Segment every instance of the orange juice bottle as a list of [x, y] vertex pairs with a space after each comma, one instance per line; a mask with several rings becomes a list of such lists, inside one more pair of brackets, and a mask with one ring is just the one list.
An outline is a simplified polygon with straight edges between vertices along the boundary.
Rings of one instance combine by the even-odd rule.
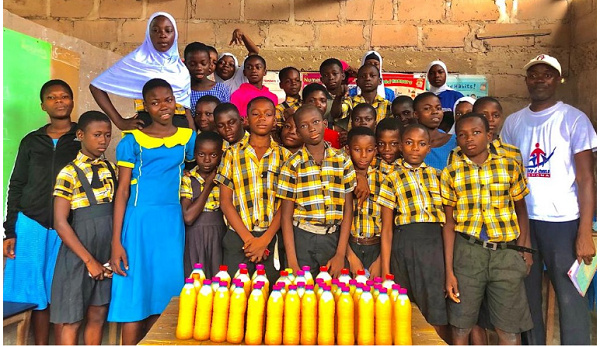
[[290, 285], [293, 284], [295, 284], [295, 275], [293, 269], [289, 268], [286, 268], [285, 271], [287, 272], [289, 281], [290, 281]]
[[314, 280], [312, 275], [310, 271], [310, 267], [305, 265], [306, 266], [302, 266], [302, 271], [304, 271], [304, 273], [305, 281], [306, 285], [314, 285]]
[[297, 290], [299, 298], [302, 299], [303, 295], [305, 294], [306, 288], [305, 282], [298, 282], [297, 285]]
[[262, 288], [265, 297], [265, 301], [267, 301], [269, 297], [269, 292], [270, 284], [268, 278], [266, 277], [266, 273], [264, 269], [264, 265], [262, 264], [257, 264], [257, 269], [260, 265], [263, 269], [259, 269], [255, 272], [255, 276], [253, 276], [252, 283], [252, 287], [259, 282], [263, 282], [263, 290]]
[[357, 283], [367, 284], [368, 278], [365, 274], [365, 270], [363, 269], [361, 270], [357, 270], [356, 275], [357, 273], [355, 280], [356, 278]]
[[285, 300], [283, 328], [283, 345], [299, 345], [300, 325], [300, 306], [301, 304], [296, 285], [290, 285]]
[[355, 279], [351, 279], [349, 282], [349, 287], [351, 296], [353, 297], [356, 290], [357, 281]]
[[406, 288], [401, 288], [399, 291], [399, 295], [394, 305], [395, 324], [394, 329], [394, 345], [412, 345], [412, 307], [408, 297]]
[[208, 340], [210, 337], [213, 303], [213, 298], [214, 294], [211, 288], [211, 280], [204, 280], [203, 285], [200, 290], [197, 297], [197, 305], [194, 328], [193, 339], [201, 341]]
[[358, 338], [358, 333], [359, 313], [359, 306], [360, 296], [362, 295], [363, 291], [363, 285], [362, 283], [358, 283], [354, 295], [353, 293], [354, 309], [354, 329], [355, 337]]
[[220, 281], [219, 287], [213, 299], [213, 313], [210, 340], [214, 342], [225, 342], [227, 335], [227, 330], [229, 310], [229, 303], [230, 297], [226, 281]]
[[232, 283], [230, 287], [229, 286], [230, 298], [237, 285], [239, 282], [241, 285], [241, 281], [239, 279], [235, 278], [236, 279], [232, 279]]
[[265, 336], [265, 345], [281, 345], [282, 343], [283, 314], [284, 310], [284, 299], [282, 294], [280, 285], [276, 284], [273, 288], [273, 290], [270, 295], [267, 304], [267, 312]]
[[275, 283], [278, 287], [284, 299], [285, 299], [285, 295], [287, 294], [285, 283], [286, 282], [279, 281]]
[[329, 275], [328, 270], [326, 266], [322, 266], [318, 269], [320, 269], [320, 271], [315, 280], [319, 278], [322, 278], [327, 285], [331, 286], [332, 282], [332, 278], [330, 274]]
[[236, 283], [233, 294], [230, 298], [230, 304], [227, 334], [227, 342], [234, 344], [239, 344], [242, 342], [244, 335], [244, 323], [247, 304], [247, 297], [241, 280]]
[[227, 288], [229, 288], [231, 284], [231, 278], [228, 272], [228, 266], [224, 265], [220, 265], [219, 268], [219, 272], [214, 276], [219, 278], [219, 281], [225, 281], [227, 284]]
[[220, 282], [219, 278], [215, 276], [216, 277], [212, 277], [211, 282], [211, 288], [213, 291], [213, 293], [217, 293], [216, 292], [219, 288]]
[[190, 275], [190, 278], [194, 279], [194, 286], [196, 290], [196, 292], [200, 292], [199, 291], [202, 286], [203, 281], [207, 278], [203, 270], [203, 265], [200, 263], [196, 263]]
[[262, 343], [263, 337], [264, 316], [265, 310], [265, 300], [263, 294], [262, 289], [260, 284], [255, 284], [248, 300], [248, 308], [246, 329], [245, 344], [250, 345], [257, 345]]
[[335, 342], [334, 323], [335, 317], [335, 300], [331, 291], [331, 287], [324, 285], [323, 292], [319, 301], [318, 306], [318, 345], [333, 345]]
[[278, 280], [275, 282], [282, 282], [284, 283], [286, 292], [287, 292], [289, 287], [292, 283], [289, 278], [288, 276], [288, 272], [286, 270], [282, 270], [281, 272], [280, 270], [280, 276]]
[[237, 278], [243, 285], [243, 287], [247, 297], [250, 295], [252, 288], [252, 282], [248, 274], [248, 270], [246, 268], [242, 268], [241, 270], [240, 268], [240, 273]]
[[375, 303], [375, 343], [378, 345], [392, 345], [392, 304], [387, 293], [387, 289], [382, 286], [378, 288], [379, 294]]
[[185, 280], [185, 284], [180, 294], [178, 321], [176, 329], [176, 338], [183, 340], [191, 339], [193, 337], [194, 323], [197, 295], [194, 286], [194, 279], [189, 278]]
[[317, 296], [317, 300], [320, 300], [321, 295], [323, 291], [323, 287], [326, 286], [326, 285], [323, 278], [319, 278], [317, 279], [316, 280], [315, 289], [315, 293]]
[[247, 271], [247, 264], [243, 263], [240, 263], [238, 266], [238, 270], [236, 272], [233, 277], [234, 279], [239, 277], [240, 273], [240, 272], [242, 269], [246, 269]]
[[300, 343], [303, 345], [315, 345], [317, 342], [317, 306], [318, 304], [313, 285], [306, 285], [306, 290], [301, 302], [301, 328]]
[[349, 288], [346, 286], [342, 288], [342, 292], [337, 302], [336, 309], [338, 329], [337, 330], [337, 345], [354, 345], [355, 338], [354, 329], [354, 302], [352, 297], [349, 292]]
[[383, 279], [380, 277], [375, 277], [374, 279], [374, 283], [377, 284], [381, 284], [383, 283]]
[[385, 279], [382, 285], [383, 285], [384, 288], [386, 288], [388, 296], [390, 296], [392, 291], [392, 286], [395, 284], [394, 279], [394, 275], [392, 274], [386, 274], [385, 277]]
[[296, 272], [296, 276], [294, 280], [293, 284], [298, 285], [299, 282], [303, 282], [306, 284], [305, 272], [302, 270], [300, 270]]
[[371, 290], [368, 286], [363, 287], [363, 292], [360, 297], [358, 305], [359, 314], [357, 345], [373, 345], [375, 341], [374, 342], [375, 309], [375, 305]]
[[402, 287], [398, 284], [394, 284], [392, 287], [392, 292], [390, 296], [390, 300], [391, 298], [392, 302], [394, 302], [396, 301], [398, 296], [399, 296], [399, 291], [401, 288]]
[[338, 278], [340, 283], [344, 283], [345, 285], [349, 285], [349, 281], [351, 280], [349, 269], [345, 268], [341, 270], [341, 273], [339, 277]]
[[258, 271], [261, 270], [265, 270], [264, 264], [256, 264], [256, 269], [254, 273], [252, 275], [251, 279], [254, 283], [255, 278], [259, 275]]
[[337, 293], [339, 288], [339, 279], [334, 279], [336, 278], [332, 279], [331, 290], [331, 291], [334, 296], [334, 297], [336, 300], [336, 302], [338, 297]]
[[367, 280], [366, 286], [367, 285], [369, 287], [369, 291], [370, 290], [372, 295], [374, 295], [375, 290], [374, 286], [375, 284], [373, 280]]

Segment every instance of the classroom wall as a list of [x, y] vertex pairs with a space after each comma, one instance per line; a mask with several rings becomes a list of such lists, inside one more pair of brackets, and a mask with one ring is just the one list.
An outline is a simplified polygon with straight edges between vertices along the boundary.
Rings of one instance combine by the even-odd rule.
[[[423, 72], [430, 61], [439, 58], [446, 62], [451, 72], [485, 75], [489, 80], [490, 95], [499, 96], [508, 114], [527, 104], [522, 67], [528, 60], [541, 53], [550, 54], [558, 58], [564, 67], [566, 82], [560, 92], [562, 99], [590, 112], [595, 120], [596, 72], [596, 31], [596, 0], [519, 0], [516, 15], [507, 23], [497, 23], [499, 12], [494, 0], [194, 0], [4, 0], [4, 8], [40, 24], [87, 41], [96, 46], [121, 54], [129, 53], [143, 40], [147, 18], [155, 11], [166, 10], [177, 19], [180, 34], [179, 47], [182, 52], [186, 44], [195, 40], [214, 45], [221, 51], [229, 51], [243, 57], [243, 48], [228, 46], [233, 29], [239, 27], [249, 34], [261, 48], [261, 53], [267, 60], [269, 69], [275, 70], [290, 65], [306, 70], [316, 70], [323, 59], [334, 56], [343, 59], [356, 66], [365, 51], [371, 48], [379, 50], [384, 58], [384, 70], [403, 72]], [[523, 36], [480, 40], [478, 34], [514, 34], [548, 29], [553, 32], [547, 36]], [[509, 14], [514, 0], [505, 0]], [[586, 80], [592, 74], [594, 81]]]

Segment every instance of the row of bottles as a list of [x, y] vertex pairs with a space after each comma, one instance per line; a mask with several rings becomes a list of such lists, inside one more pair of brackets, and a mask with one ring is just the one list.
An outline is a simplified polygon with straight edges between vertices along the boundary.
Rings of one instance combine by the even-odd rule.
[[330, 345], [334, 344], [347, 345], [355, 344], [364, 345], [411, 345], [411, 305], [405, 289], [394, 283], [392, 275], [387, 275], [385, 281], [379, 277], [370, 282], [364, 272], [359, 272], [353, 280], [345, 268], [339, 278], [333, 279], [327, 272], [327, 267], [321, 267], [319, 275], [313, 280], [308, 267], [298, 272], [296, 276], [284, 270], [269, 295], [269, 284], [263, 268], [259, 268], [251, 278], [244, 263], [240, 267], [232, 281], [227, 274], [227, 267], [222, 267], [214, 280], [204, 278], [198, 286], [201, 277], [201, 266], [195, 266], [194, 271], [186, 282], [180, 296], [180, 309], [176, 335], [178, 339], [210, 340], [217, 343], [225, 342], [234, 343], [278, 345]]

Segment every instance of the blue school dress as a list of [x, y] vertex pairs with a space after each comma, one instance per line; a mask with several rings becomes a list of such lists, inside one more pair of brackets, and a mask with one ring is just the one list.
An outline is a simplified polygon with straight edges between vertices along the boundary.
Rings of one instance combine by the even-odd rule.
[[426, 165], [433, 167], [439, 170], [443, 170], [447, 165], [448, 157], [450, 153], [453, 149], [457, 147], [457, 142], [456, 135], [452, 134], [451, 138], [443, 145], [439, 147], [435, 148], [432, 147], [430, 153], [425, 157], [424, 161]]
[[128, 276], [113, 275], [113, 280], [108, 317], [109, 322], [135, 322], [163, 312], [172, 297], [178, 295], [182, 287], [184, 279], [183, 263], [185, 230], [180, 202], [179, 190], [184, 166], [184, 160], [194, 160], [194, 145], [196, 134], [189, 128], [179, 128], [174, 135], [164, 138], [151, 137], [138, 130], [124, 131], [124, 136], [117, 147], [116, 154], [119, 166], [132, 168], [130, 194], [124, 217], [121, 237], [121, 241], [127, 255], [129, 269], [125, 271]]
[[438, 94], [442, 108], [443, 112], [451, 111], [449, 112], [454, 112], [453, 108], [456, 101], [464, 96], [462, 93], [455, 90], [446, 90]]

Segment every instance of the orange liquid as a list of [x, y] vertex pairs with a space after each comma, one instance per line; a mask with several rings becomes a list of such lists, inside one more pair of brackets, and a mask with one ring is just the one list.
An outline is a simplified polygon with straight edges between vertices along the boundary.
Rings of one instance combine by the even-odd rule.
[[333, 345], [335, 342], [334, 326], [335, 310], [335, 301], [333, 296], [330, 291], [324, 291], [319, 301], [318, 306], [318, 317], [319, 315], [318, 324], [318, 345]]
[[193, 338], [194, 321], [196, 306], [196, 291], [192, 283], [186, 283], [183, 288], [180, 294], [179, 312], [176, 330], [176, 335], [177, 339], [187, 340]]
[[210, 333], [212, 316], [213, 302], [213, 298], [214, 294], [210, 286], [204, 284], [197, 296], [197, 307], [196, 311], [193, 338], [200, 341], [208, 340], [210, 337]]
[[301, 334], [300, 341], [302, 345], [315, 345], [317, 342], [317, 308], [318, 304], [317, 300], [316, 295], [313, 290], [307, 290], [302, 298], [301, 319]]
[[370, 291], [366, 291], [362, 293], [360, 298], [358, 307], [359, 311], [358, 313], [359, 315], [358, 334], [357, 341], [358, 345], [373, 345], [375, 341], [374, 340], [374, 329], [375, 319], [374, 321], [375, 305], [374, 300]]
[[394, 344], [399, 345], [412, 345], [412, 326], [411, 321], [412, 317], [412, 309], [410, 301], [406, 295], [399, 295], [395, 303], [394, 308], [395, 319], [394, 334]]
[[392, 345], [392, 304], [386, 292], [385, 291], [380, 293], [375, 303], [375, 343], [378, 345]]
[[250, 296], [248, 303], [247, 325], [246, 328], [245, 344], [250, 345], [257, 345], [262, 343], [263, 337], [263, 331], [265, 307], [265, 300], [261, 289], [253, 289]]
[[284, 310], [284, 300], [283, 296], [279, 290], [272, 291], [267, 304], [267, 316], [266, 320], [265, 343], [267, 345], [281, 345], [282, 343], [283, 314]]
[[243, 287], [238, 287], [236, 286], [230, 299], [230, 304], [227, 334], [227, 342], [234, 344], [238, 344], [242, 342], [244, 335], [244, 323], [247, 304], [247, 297]]
[[354, 302], [352, 297], [349, 292], [343, 291], [337, 302], [336, 310], [338, 327], [337, 332], [337, 345], [354, 345], [355, 340], [354, 329]]
[[213, 310], [211, 330], [210, 336], [210, 340], [214, 342], [224, 342], [227, 336], [227, 332], [229, 309], [229, 292], [227, 288], [221, 285], [215, 294], [213, 301]]
[[295, 289], [291, 289], [286, 296], [285, 301], [284, 315], [283, 334], [283, 345], [299, 345], [300, 325], [300, 297]]

